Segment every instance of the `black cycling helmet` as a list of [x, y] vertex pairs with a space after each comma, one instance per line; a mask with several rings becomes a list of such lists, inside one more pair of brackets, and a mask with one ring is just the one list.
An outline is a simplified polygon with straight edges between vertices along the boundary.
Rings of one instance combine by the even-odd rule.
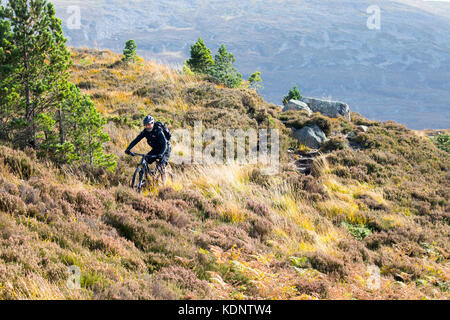
[[154, 123], [155, 122], [153, 117], [151, 116], [146, 116], [144, 120], [143, 119], [143, 124], [145, 125]]

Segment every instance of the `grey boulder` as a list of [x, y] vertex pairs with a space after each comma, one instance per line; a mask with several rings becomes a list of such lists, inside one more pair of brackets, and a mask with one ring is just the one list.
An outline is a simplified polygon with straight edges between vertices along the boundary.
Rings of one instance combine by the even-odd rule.
[[312, 149], [319, 149], [322, 144], [327, 140], [327, 138], [325, 134], [317, 125], [312, 125], [314, 126], [306, 126], [294, 132], [294, 135], [300, 143]]
[[308, 112], [308, 116], [312, 114], [312, 110], [309, 108], [307, 104], [301, 101], [296, 100], [292, 99], [286, 105], [283, 110], [283, 112], [286, 112], [292, 110], [304, 110]]
[[360, 131], [363, 132], [367, 132], [369, 128], [369, 127], [364, 125], [360, 125], [356, 128]]
[[351, 120], [350, 109], [348, 105], [342, 102], [322, 100], [313, 98], [302, 98], [301, 101], [307, 104], [310, 109], [314, 112], [318, 112], [322, 114], [331, 118], [336, 118], [342, 116], [350, 120]]

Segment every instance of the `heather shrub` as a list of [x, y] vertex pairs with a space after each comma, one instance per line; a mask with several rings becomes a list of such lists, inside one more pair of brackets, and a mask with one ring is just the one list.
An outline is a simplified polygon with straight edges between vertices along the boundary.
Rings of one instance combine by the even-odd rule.
[[101, 206], [107, 211], [115, 208], [115, 200], [114, 196], [111, 192], [110, 190], [100, 190], [96, 189], [94, 192], [94, 196], [101, 202]]
[[144, 279], [139, 279], [137, 280], [126, 280], [120, 283], [114, 283], [110, 284], [103, 290], [98, 291], [94, 293], [93, 299], [96, 300], [150, 300], [154, 298], [150, 292], [152, 291], [151, 286], [148, 280]]
[[365, 239], [365, 243], [369, 249], [375, 250], [383, 246], [391, 246], [403, 242], [416, 242], [414, 243], [430, 242], [429, 235], [417, 229], [406, 226], [379, 232], [373, 234]]
[[377, 140], [376, 135], [367, 133], [359, 132], [357, 132], [355, 137], [351, 140], [361, 148], [377, 148], [381, 147], [381, 143]]
[[368, 119], [363, 117], [361, 114], [353, 112], [351, 112], [351, 116], [352, 122], [356, 125], [360, 125], [371, 126], [378, 125], [381, 123], [378, 121], [372, 121]]
[[154, 218], [162, 219], [168, 221], [174, 225], [181, 228], [186, 226], [191, 222], [190, 216], [181, 209], [175, 206], [173, 202], [167, 201], [156, 200], [145, 198], [136, 198], [128, 202], [132, 207], [136, 211], [144, 213], [147, 219], [156, 219]]
[[[353, 176], [353, 174], [349, 168], [344, 166], [338, 165], [331, 169], [331, 173], [336, 176], [341, 178], [348, 179], [352, 178]], [[363, 180], [358, 179], [358, 180], [363, 181]], [[361, 175], [360, 177], [362, 177]]]
[[192, 215], [190, 215], [182, 209], [176, 206], [175, 203], [168, 201], [162, 201], [160, 204], [160, 211], [156, 212], [157, 217], [164, 220], [168, 222], [174, 226], [180, 228], [184, 228], [190, 225], [192, 221]]
[[37, 171], [36, 167], [34, 163], [24, 152], [20, 151], [16, 151], [6, 147], [0, 145], [0, 158], [3, 162], [6, 165], [10, 168], [13, 173], [26, 180], [30, 179]]
[[183, 198], [182, 194], [171, 187], [164, 187], [159, 190], [158, 197], [162, 200], [170, 200], [181, 199]]
[[50, 221], [48, 214], [47, 209], [45, 204], [41, 202], [42, 203], [36, 204], [29, 204], [26, 212], [28, 216], [36, 218], [39, 221], [46, 222], [50, 222], [49, 219]]
[[19, 190], [17, 186], [17, 185], [14, 184], [9, 182], [3, 178], [0, 178], [0, 188], [1, 188], [6, 192], [12, 195], [19, 196]]
[[183, 89], [182, 94], [183, 98], [191, 105], [199, 105], [211, 99], [216, 99], [220, 97], [219, 90], [213, 84], [209, 83], [203, 83], [199, 85], [197, 84], [191, 86], [187, 86], [187, 87]]
[[245, 252], [251, 252], [254, 246], [254, 242], [248, 235], [245, 231], [238, 227], [224, 224], [221, 224], [207, 231], [205, 234], [197, 236], [195, 239], [196, 243], [203, 248], [207, 248], [210, 246], [216, 246], [221, 248], [226, 251], [234, 247], [242, 249]]
[[337, 136], [339, 137], [333, 137], [327, 141], [320, 147], [320, 151], [324, 153], [329, 153], [338, 150], [342, 150], [348, 147], [348, 143], [346, 139], [345, 139], [341, 136]]
[[113, 189], [113, 193], [116, 201], [119, 203], [128, 203], [131, 201], [139, 198], [136, 192], [129, 188], [124, 186], [120, 186]]
[[127, 200], [125, 203], [131, 206], [136, 211], [144, 213], [147, 218], [147, 219], [151, 219], [156, 218], [159, 214], [160, 216], [164, 214], [164, 211], [160, 202], [157, 201], [149, 198], [139, 197], [132, 199]]
[[93, 167], [89, 164], [85, 163], [82, 163], [77, 165], [73, 164], [68, 169], [81, 181], [86, 181], [92, 183], [100, 183], [105, 184], [105, 186], [109, 187], [109, 183], [110, 177], [115, 175], [113, 170], [109, 170], [105, 167], [97, 166]]
[[262, 202], [258, 202], [254, 200], [249, 200], [247, 203], [247, 208], [253, 212], [257, 215], [265, 218], [270, 219], [271, 215], [271, 212], [269, 207], [266, 203]]
[[62, 199], [66, 201], [72, 205], [75, 206], [77, 205], [77, 193], [75, 190], [69, 189], [66, 189], [62, 190], [62, 196], [61, 194]]
[[302, 255], [307, 258], [307, 264], [311, 267], [321, 272], [335, 276], [339, 278], [344, 278], [348, 275], [348, 271], [343, 262], [337, 258], [322, 252], [318, 251], [309, 253]]
[[325, 189], [323, 185], [318, 181], [318, 179], [312, 176], [308, 176], [296, 174], [292, 174], [287, 177], [287, 182], [291, 189], [294, 196], [299, 199], [305, 199], [309, 200], [316, 201], [324, 200], [328, 198], [328, 194]]
[[186, 212], [190, 209], [190, 207], [184, 200], [178, 199], [176, 200], [165, 200], [164, 203], [165, 201], [168, 205], [173, 206], [183, 211], [187, 211]]
[[16, 231], [16, 225], [12, 220], [11, 218], [6, 215], [2, 213], [0, 213], [0, 237], [6, 240], [10, 238]]
[[303, 189], [309, 193], [314, 194], [319, 194], [324, 197], [327, 193], [325, 189], [321, 183], [315, 178], [311, 176], [304, 176], [303, 178], [302, 176]]
[[304, 122], [304, 126], [310, 126], [317, 125], [328, 137], [331, 133], [331, 130], [332, 126], [329, 118], [321, 115], [316, 115], [305, 123]]
[[264, 175], [259, 168], [254, 168], [250, 174], [250, 182], [264, 187], [268, 187], [270, 185], [271, 177], [268, 175]]
[[61, 209], [62, 213], [66, 216], [71, 216], [75, 215], [75, 210], [73, 205], [66, 201], [62, 199], [60, 199], [57, 204]]
[[25, 183], [20, 186], [20, 196], [23, 201], [27, 204], [36, 204], [40, 202], [40, 191], [35, 189]]
[[25, 214], [26, 212], [26, 206], [22, 199], [16, 196], [4, 192], [0, 192], [0, 211], [1, 211], [12, 214]]
[[179, 298], [190, 299], [198, 299], [211, 298], [210, 294], [211, 292], [208, 282], [204, 280], [199, 280], [195, 274], [190, 270], [180, 267], [172, 266], [170, 267], [166, 267], [156, 274], [155, 278], [159, 280], [171, 282], [172, 283], [182, 290], [183, 296]]
[[334, 131], [345, 135], [355, 130], [355, 128], [354, 124], [350, 122], [343, 118], [342, 117], [338, 123], [338, 127], [333, 126]]
[[82, 81], [77, 84], [77, 87], [81, 89], [87, 89], [89, 90], [94, 88], [96, 86], [90, 81]]
[[387, 250], [382, 250], [379, 254], [374, 261], [376, 265], [380, 267], [382, 275], [391, 275], [396, 281], [406, 282], [418, 279], [421, 275], [423, 273], [422, 264], [420, 263], [420, 259], [412, 258], [405, 256], [400, 257]]
[[259, 217], [255, 217], [255, 218], [251, 220], [251, 227], [250, 236], [255, 238], [262, 239], [263, 239], [272, 232], [273, 228], [273, 224], [268, 220], [264, 218]]
[[198, 213], [202, 219], [214, 219], [219, 217], [220, 215], [215, 207], [207, 200], [203, 196], [197, 192], [188, 190], [182, 193], [182, 198], [187, 204], [196, 208]]
[[138, 221], [127, 212], [119, 212], [115, 212], [107, 213], [105, 216], [105, 223], [115, 228], [120, 235], [133, 242], [138, 249], [145, 251], [150, 247], [152, 242], [156, 241], [155, 235], [148, 229], [143, 221]]
[[313, 280], [302, 278], [298, 279], [295, 284], [295, 289], [301, 294], [305, 294], [313, 297], [319, 299], [327, 299], [329, 295], [329, 291], [330, 283], [324, 280]]
[[176, 87], [174, 86], [172, 82], [159, 80], [154, 76], [150, 76], [145, 84], [140, 88], [135, 91], [134, 94], [142, 98], [142, 97], [149, 98], [153, 104], [158, 105], [163, 103], [168, 100], [171, 100], [175, 98], [177, 93]]
[[180, 298], [178, 293], [172, 288], [170, 288], [168, 284], [164, 281], [160, 280], [153, 280], [151, 284], [151, 289], [152, 295], [155, 300], [175, 300]]
[[343, 258], [344, 258], [345, 263], [358, 263], [356, 264], [364, 263], [369, 264], [373, 263], [372, 252], [368, 250], [364, 244], [360, 241], [353, 239], [346, 239], [339, 241], [337, 247], [342, 250], [345, 254]]
[[153, 252], [149, 251], [145, 256], [145, 261], [146, 267], [149, 273], [151, 274], [162, 269], [164, 267], [166, 267], [172, 265], [173, 263], [172, 259], [163, 253], [161, 252]]
[[85, 191], [79, 191], [76, 195], [76, 210], [83, 214], [90, 215], [101, 215], [104, 209], [102, 202], [93, 194]]
[[304, 127], [306, 122], [309, 121], [309, 116], [307, 112], [303, 110], [301, 111], [295, 110], [291, 110], [286, 112], [281, 113], [278, 115], [278, 119], [284, 123], [286, 127], [291, 128], [298, 129], [302, 129], [300, 128]]
[[362, 192], [356, 195], [355, 194], [356, 199], [356, 203], [359, 204], [360, 207], [364, 207], [371, 210], [388, 210], [389, 208], [387, 204], [383, 201], [377, 200], [379, 199], [374, 199], [373, 196], [367, 193]]

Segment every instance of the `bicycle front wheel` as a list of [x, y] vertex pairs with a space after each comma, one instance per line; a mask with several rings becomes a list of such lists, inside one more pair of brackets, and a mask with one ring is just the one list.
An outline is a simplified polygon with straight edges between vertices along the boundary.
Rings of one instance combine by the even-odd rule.
[[132, 180], [131, 187], [139, 193], [140, 193], [145, 186], [145, 172], [144, 168], [140, 167], [138, 167], [135, 172]]

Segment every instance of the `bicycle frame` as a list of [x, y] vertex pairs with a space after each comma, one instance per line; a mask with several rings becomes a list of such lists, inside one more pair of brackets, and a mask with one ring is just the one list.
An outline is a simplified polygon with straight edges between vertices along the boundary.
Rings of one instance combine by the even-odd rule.
[[[134, 156], [141, 156], [142, 158], [141, 162], [137, 165], [136, 171], [132, 182], [132, 187], [135, 188], [135, 180], [137, 177], [136, 175], [139, 171], [141, 167], [143, 170], [143, 175], [145, 176], [139, 176], [139, 185], [137, 189], [139, 193], [142, 189], [143, 185], [142, 186], [143, 179], [146, 183], [145, 186], [148, 186], [149, 181], [148, 177], [151, 176], [154, 182], [158, 182], [158, 172], [161, 176], [161, 177], [165, 176], [166, 172], [165, 167], [161, 166], [160, 161], [159, 159], [157, 163], [155, 170], [150, 170], [149, 165], [145, 159], [146, 155], [142, 154], [134, 153]], [[160, 181], [165, 181], [165, 178], [160, 179], [164, 179]], [[173, 178], [173, 174], [169, 173], [172, 176]]]
[[[151, 174], [154, 175], [155, 171], [154, 173], [151, 169], [150, 171], [149, 165], [145, 159], [146, 155], [147, 154], [140, 154], [136, 153], [133, 155], [137, 156], [141, 156], [142, 158], [141, 162], [138, 164], [137, 168], [139, 168], [139, 166], [143, 166], [145, 168], [146, 172]], [[156, 166], [156, 170], [163, 170], [159, 168], [160, 166], [160, 160], [157, 160]]]
[[142, 166], [144, 166], [145, 169], [148, 169], [148, 164], [146, 160], [145, 159], [146, 155], [144, 154], [140, 154], [136, 153], [133, 155], [139, 156], [143, 157], [142, 158], [141, 162], [137, 165], [137, 167]]

